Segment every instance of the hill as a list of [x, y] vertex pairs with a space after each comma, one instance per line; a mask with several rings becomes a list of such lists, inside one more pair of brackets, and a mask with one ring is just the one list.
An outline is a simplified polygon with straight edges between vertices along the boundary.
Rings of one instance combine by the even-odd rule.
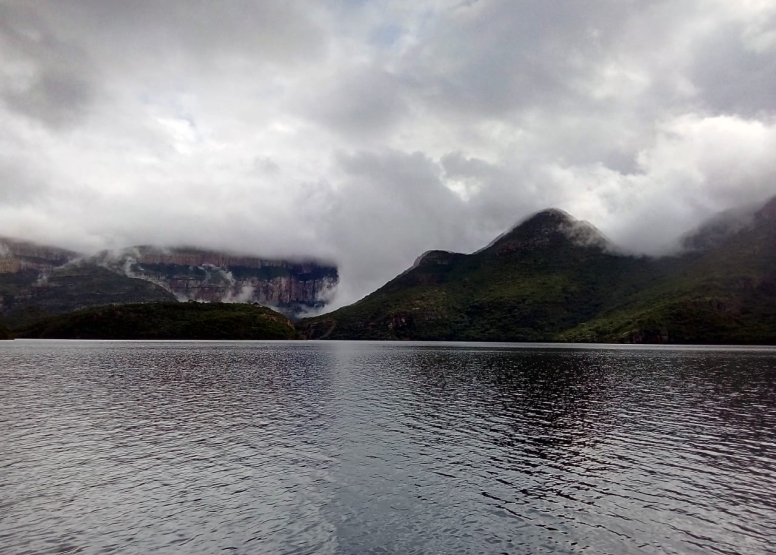
[[193, 300], [209, 302], [233, 302], [256, 303], [273, 307], [289, 315], [324, 307], [338, 283], [337, 266], [309, 259], [295, 261], [265, 258], [191, 248], [176, 248], [164, 249], [151, 246], [134, 247], [115, 251], [104, 251], [92, 256], [16, 239], [0, 237], [0, 323], [16, 329], [41, 318], [93, 306], [116, 304]]
[[117, 305], [91, 308], [47, 318], [19, 331], [18, 336], [24, 338], [73, 339], [192, 340], [245, 340], [294, 339], [298, 337], [293, 325], [288, 318], [265, 307], [243, 304], [197, 303], [193, 302], [183, 303], [160, 303]]
[[238, 302], [257, 303], [274, 308], [286, 314], [293, 316], [310, 310], [323, 308], [339, 280], [337, 267], [330, 263], [312, 259], [294, 261], [250, 256], [192, 248], [161, 248], [150, 246], [138, 246], [116, 251], [104, 251], [90, 258], [90, 261], [127, 277], [142, 279], [158, 285], [175, 295], [178, 300], [192, 300], [208, 302]]
[[1, 325], [0, 326], [0, 340], [8, 340], [13, 339], [13, 336], [9, 329]]
[[693, 245], [702, 245], [700, 249], [684, 256], [678, 269], [657, 283], [641, 291], [582, 325], [559, 335], [558, 339], [566, 341], [622, 342], [653, 342], [743, 344], [776, 344], [776, 197], [752, 214], [747, 214], [743, 224], [730, 226], [728, 233], [721, 234], [719, 225], [704, 225], [687, 242]]
[[302, 321], [298, 327], [308, 338], [512, 341], [577, 341], [733, 343], [776, 342], [773, 307], [776, 234], [773, 227], [776, 198], [760, 210], [746, 226], [729, 226], [725, 235], [714, 225], [714, 241], [696, 237], [692, 244], [703, 245], [678, 256], [655, 259], [620, 254], [593, 226], [554, 209], [535, 214], [475, 254], [464, 254], [434, 251], [425, 254], [410, 269], [359, 302], [326, 315]]
[[101, 267], [87, 263], [73, 263], [41, 273], [37, 270], [24, 270], [14, 273], [0, 274], [0, 322], [13, 329], [18, 328], [48, 316], [72, 311], [87, 307], [136, 302], [153, 302], [176, 301], [175, 296], [157, 285], [149, 282], [120, 275]]

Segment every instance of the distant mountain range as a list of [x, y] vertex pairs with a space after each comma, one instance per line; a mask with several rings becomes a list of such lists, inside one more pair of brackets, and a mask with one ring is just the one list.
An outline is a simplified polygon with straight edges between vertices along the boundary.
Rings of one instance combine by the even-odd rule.
[[293, 261], [269, 259], [187, 248], [164, 249], [146, 246], [103, 252], [93, 256], [85, 256], [72, 251], [39, 245], [24, 241], [0, 237], [0, 323], [16, 328], [48, 316], [101, 305], [193, 300], [198, 301], [256, 303], [272, 307], [292, 317], [325, 306], [338, 283], [338, 271], [335, 265], [316, 261]]
[[[555, 208], [536, 213], [472, 255], [434, 250], [421, 255], [413, 266], [359, 302], [324, 315], [296, 322], [296, 330], [310, 339], [363, 339], [496, 341], [544, 341], [636, 343], [776, 344], [776, 197], [762, 206], [722, 213], [683, 238], [683, 252], [659, 258], [624, 254], [593, 226]], [[157, 304], [157, 308], [91, 309], [60, 317], [56, 315], [93, 307], [136, 303], [167, 303], [182, 300], [263, 304], [295, 317], [310, 309], [324, 307], [339, 280], [336, 266], [320, 262], [271, 260], [189, 248], [165, 249], [143, 246], [86, 257], [70, 251], [0, 237], [0, 338], [9, 334], [4, 325], [22, 335], [37, 337], [99, 337], [101, 329], [110, 327], [110, 337], [213, 337], [297, 337], [281, 315], [222, 308], [177, 310], [168, 304]]]
[[325, 307], [338, 285], [338, 270], [335, 265], [315, 260], [303, 260], [295, 261], [247, 256], [190, 248], [162, 249], [150, 246], [140, 246], [116, 252], [106, 251], [100, 253], [91, 260], [96, 264], [128, 277], [142, 279], [159, 285], [176, 296], [180, 300], [214, 302], [256, 303], [274, 308], [293, 316]]
[[757, 209], [729, 212], [711, 220], [683, 239], [685, 250], [681, 254], [659, 258], [624, 255], [590, 224], [553, 209], [537, 213], [472, 255], [432, 250], [419, 258], [415, 265], [364, 299], [326, 315], [302, 321], [297, 327], [309, 339], [387, 339], [502, 341], [577, 341], [582, 342], [776, 344], [776, 197]]

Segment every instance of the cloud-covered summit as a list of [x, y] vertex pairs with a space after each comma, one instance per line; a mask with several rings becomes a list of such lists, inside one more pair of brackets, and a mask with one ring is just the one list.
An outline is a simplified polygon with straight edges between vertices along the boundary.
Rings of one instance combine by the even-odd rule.
[[274, 256], [314, 254], [339, 260], [344, 288], [342, 302], [354, 300], [409, 266], [419, 253], [432, 249], [470, 251], [482, 247], [519, 218], [552, 205], [595, 224], [615, 242], [642, 253], [663, 251], [701, 220], [721, 210], [762, 200], [776, 193], [776, 0], [631, 0], [627, 1], [453, 0], [196, 1], [0, 0], [0, 232], [84, 250], [143, 244], [189, 244]]

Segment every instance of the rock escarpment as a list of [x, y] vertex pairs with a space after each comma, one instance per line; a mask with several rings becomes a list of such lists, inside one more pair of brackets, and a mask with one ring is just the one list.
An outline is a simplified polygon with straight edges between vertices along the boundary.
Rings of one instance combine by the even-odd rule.
[[139, 247], [87, 256], [71, 251], [0, 237], [0, 322], [15, 328], [45, 316], [89, 307], [114, 304], [192, 300], [206, 302], [255, 303], [276, 308], [290, 316], [303, 314], [323, 307], [332, 296], [338, 283], [338, 274], [336, 266], [315, 261], [290, 261], [247, 256], [188, 248], [164, 249], [153, 247]]
[[0, 272], [0, 323], [16, 329], [46, 316], [94, 306], [140, 302], [152, 302], [175, 301], [175, 296], [154, 284], [142, 280], [129, 278], [82, 260], [74, 260], [56, 268], [52, 261], [37, 261], [31, 267], [26, 260], [12, 259], [4, 267], [10, 271]]
[[39, 245], [29, 242], [10, 238], [0, 237], [0, 274], [16, 274], [24, 272], [49, 272], [79, 257], [77, 253], [63, 249]]
[[147, 246], [140, 246], [116, 252], [105, 251], [94, 257], [95, 262], [125, 276], [149, 281], [171, 292], [180, 300], [191, 300], [209, 302], [247, 302], [270, 306], [290, 315], [300, 314], [324, 307], [333, 294], [338, 283], [338, 272], [336, 266], [312, 260], [294, 262], [290, 261], [238, 255], [188, 248], [163, 249]]

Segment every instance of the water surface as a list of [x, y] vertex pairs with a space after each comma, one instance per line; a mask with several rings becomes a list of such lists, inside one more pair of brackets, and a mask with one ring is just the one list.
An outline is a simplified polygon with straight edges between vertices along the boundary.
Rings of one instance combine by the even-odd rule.
[[472, 344], [362, 343], [95, 342], [17, 341], [0, 344], [0, 553], [342, 554], [521, 553], [774, 553], [776, 513], [776, 349], [584, 348]]

